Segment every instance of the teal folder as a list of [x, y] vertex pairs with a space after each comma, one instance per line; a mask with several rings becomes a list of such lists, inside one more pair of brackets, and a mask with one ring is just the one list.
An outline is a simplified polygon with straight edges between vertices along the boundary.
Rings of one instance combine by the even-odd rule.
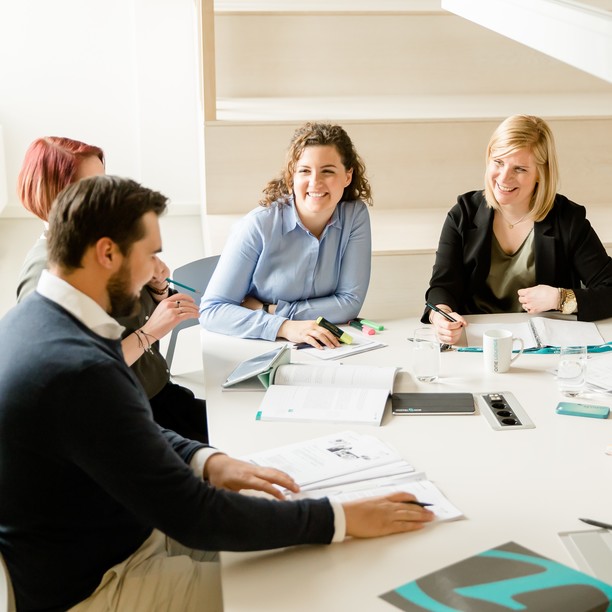
[[[612, 610], [612, 586], [587, 574], [546, 558], [512, 541], [463, 560], [401, 586], [380, 596], [385, 601], [406, 612], [499, 612], [521, 610], [532, 612], [601, 612]], [[418, 557], [411, 557], [410, 562], [417, 563]]]

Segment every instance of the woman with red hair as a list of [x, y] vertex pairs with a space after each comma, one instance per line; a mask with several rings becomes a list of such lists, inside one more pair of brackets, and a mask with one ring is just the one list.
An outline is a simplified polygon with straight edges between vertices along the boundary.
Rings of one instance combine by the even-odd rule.
[[[159, 340], [185, 319], [198, 318], [198, 309], [192, 297], [171, 290], [167, 281], [169, 269], [158, 257], [155, 275], [141, 291], [139, 312], [131, 316], [117, 319], [125, 328], [122, 345], [125, 360], [139, 379], [149, 398], [155, 420], [164, 427], [175, 431], [184, 437], [208, 443], [205, 401], [194, 397], [191, 390], [171, 382], [167, 363], [159, 350]], [[105, 158], [101, 148], [68, 138], [58, 137], [46, 137], [35, 140], [28, 149], [18, 179], [17, 191], [24, 207], [45, 222], [45, 231], [27, 255], [18, 279], [17, 300], [20, 301], [36, 289], [40, 275], [47, 266], [46, 229], [49, 216], [55, 198], [66, 186], [83, 178], [105, 174]]]

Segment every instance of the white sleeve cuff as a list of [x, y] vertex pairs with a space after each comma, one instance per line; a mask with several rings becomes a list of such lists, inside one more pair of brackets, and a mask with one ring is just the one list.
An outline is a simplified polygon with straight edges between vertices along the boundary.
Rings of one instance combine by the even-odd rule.
[[190, 466], [194, 472], [199, 478], [203, 479], [204, 470], [206, 462], [212, 455], [221, 453], [222, 451], [209, 447], [199, 449], [195, 452], [190, 461]]
[[332, 539], [332, 543], [342, 542], [346, 537], [346, 520], [344, 511], [343, 507], [341, 503], [329, 500], [331, 505], [334, 513], [334, 535]]

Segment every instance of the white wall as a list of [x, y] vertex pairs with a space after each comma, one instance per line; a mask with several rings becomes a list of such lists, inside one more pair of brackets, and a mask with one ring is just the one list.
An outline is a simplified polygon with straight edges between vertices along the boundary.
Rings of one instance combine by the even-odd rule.
[[195, 0], [0, 0], [0, 124], [4, 134], [8, 203], [0, 214], [4, 217], [23, 216], [23, 212], [15, 194], [16, 177], [26, 149], [31, 141], [43, 135], [66, 136], [101, 146], [107, 155], [107, 172], [131, 177], [171, 198], [170, 214], [198, 214], [202, 200], [202, 136], [198, 78], [199, 68]]

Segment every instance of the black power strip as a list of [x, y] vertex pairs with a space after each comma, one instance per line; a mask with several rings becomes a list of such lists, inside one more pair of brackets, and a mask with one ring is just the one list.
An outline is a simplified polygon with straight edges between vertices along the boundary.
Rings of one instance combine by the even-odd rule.
[[493, 392], [487, 393], [474, 394], [481, 411], [493, 429], [498, 430], [509, 430], [535, 428], [535, 426], [525, 411], [511, 392]]

